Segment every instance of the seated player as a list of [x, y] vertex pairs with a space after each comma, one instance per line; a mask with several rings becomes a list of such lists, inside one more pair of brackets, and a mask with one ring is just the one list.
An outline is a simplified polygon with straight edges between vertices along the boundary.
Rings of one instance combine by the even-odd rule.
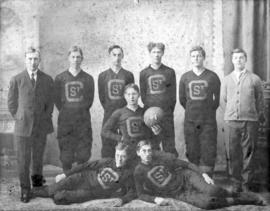
[[116, 147], [115, 158], [108, 158], [85, 163], [77, 166], [73, 168], [64, 175], [59, 176], [64, 178], [58, 182], [48, 186], [40, 188], [35, 188], [33, 191], [33, 195], [39, 197], [51, 197], [56, 204], [64, 204], [79, 203], [95, 199], [114, 198], [118, 198], [114, 205], [115, 206], [120, 206], [130, 201], [136, 197], [135, 188], [133, 180], [133, 169], [128, 161], [129, 150], [130, 150], [129, 146], [123, 143], [119, 143]]
[[175, 158], [161, 157], [157, 153], [153, 154], [150, 142], [146, 141], [139, 141], [137, 148], [137, 155], [140, 157], [141, 161], [136, 167], [134, 173], [135, 182], [138, 198], [141, 200], [155, 203], [159, 205], [167, 205], [171, 202], [168, 198], [174, 198], [204, 209], [211, 209], [223, 207], [231, 205], [242, 204], [254, 204], [261, 205], [262, 201], [256, 194], [250, 193], [238, 193], [230, 192], [213, 184], [213, 180], [206, 174], [201, 172], [201, 170], [195, 165]]
[[[118, 142], [124, 142], [129, 144], [133, 150], [131, 151], [133, 159], [136, 155], [136, 147], [138, 142], [143, 139], [147, 138], [152, 140], [153, 136], [158, 134], [161, 132], [161, 128], [157, 124], [150, 129], [145, 125], [143, 117], [145, 110], [138, 105], [138, 101], [140, 94], [139, 87], [135, 84], [132, 83], [125, 86], [124, 93], [124, 97], [127, 103], [128, 104], [124, 107], [116, 110], [107, 121], [104, 125], [102, 129], [102, 136], [108, 140], [114, 140]], [[154, 149], [158, 149], [158, 146], [155, 146]]]

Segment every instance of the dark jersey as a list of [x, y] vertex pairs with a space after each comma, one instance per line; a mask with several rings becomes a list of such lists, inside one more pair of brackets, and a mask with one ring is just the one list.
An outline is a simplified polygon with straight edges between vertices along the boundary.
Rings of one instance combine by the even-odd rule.
[[[124, 108], [118, 109], [116, 110], [107, 121], [103, 127], [102, 130], [102, 136], [116, 141], [120, 141], [123, 136], [123, 140], [133, 144], [136, 145], [138, 141], [139, 141], [146, 138], [147, 139], [151, 138], [152, 134], [151, 130], [146, 126], [143, 120], [144, 109], [140, 107], [138, 107], [136, 111], [133, 111], [126, 107], [122, 107]], [[115, 133], [118, 129], [119, 133]]]
[[179, 176], [181, 169], [190, 169], [200, 174], [203, 174], [198, 167], [191, 163], [181, 160], [156, 153], [153, 155], [152, 162], [147, 165], [140, 162], [136, 167], [134, 173], [135, 182], [138, 198], [145, 201], [150, 202], [154, 202], [155, 197], [159, 196], [162, 197], [171, 197], [181, 189], [182, 184], [183, 180]]
[[65, 71], [55, 77], [55, 104], [59, 111], [59, 116], [65, 116], [65, 119], [74, 119], [74, 117], [83, 118], [81, 117], [89, 115], [89, 110], [92, 105], [94, 97], [94, 81], [92, 76], [81, 70], [78, 75], [74, 77], [69, 71]]
[[155, 106], [161, 107], [164, 111], [173, 112], [175, 107], [176, 101], [176, 82], [175, 71], [171, 68], [168, 67], [162, 64], [159, 69], [156, 70], [149, 66], [140, 72], [140, 80], [141, 98], [146, 108], [150, 107]]
[[180, 80], [179, 89], [179, 97], [181, 105], [185, 108], [185, 120], [191, 121], [212, 122], [216, 122], [216, 110], [219, 106], [220, 86], [220, 81], [216, 73], [207, 69], [198, 77], [193, 71], [189, 71], [183, 74]]
[[87, 180], [89, 185], [89, 189], [95, 191], [96, 195], [103, 196], [104, 198], [115, 197], [121, 198], [123, 201], [123, 203], [127, 203], [136, 197], [134, 182], [133, 177], [133, 169], [130, 164], [123, 167], [117, 168], [115, 162], [114, 158], [108, 158], [90, 162], [89, 162], [76, 166], [66, 173], [66, 177], [76, 173], [82, 173]]
[[111, 69], [109, 69], [99, 74], [98, 81], [98, 85], [99, 99], [105, 111], [109, 110], [113, 111], [126, 105], [126, 102], [123, 96], [124, 87], [128, 84], [130, 83], [134, 83], [134, 77], [132, 73], [122, 68], [118, 73], [116, 73]]

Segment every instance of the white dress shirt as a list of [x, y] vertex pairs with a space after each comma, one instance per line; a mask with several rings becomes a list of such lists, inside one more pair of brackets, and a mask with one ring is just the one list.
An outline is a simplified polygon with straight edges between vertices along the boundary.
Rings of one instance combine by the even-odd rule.
[[27, 71], [29, 75], [30, 79], [32, 79], [32, 74], [34, 74], [34, 80], [37, 81], [37, 71], [39, 70], [32, 71], [28, 71], [27, 69]]
[[246, 69], [241, 70], [243, 71], [238, 71], [234, 70], [234, 75], [237, 82], [239, 82], [241, 77], [246, 73]]

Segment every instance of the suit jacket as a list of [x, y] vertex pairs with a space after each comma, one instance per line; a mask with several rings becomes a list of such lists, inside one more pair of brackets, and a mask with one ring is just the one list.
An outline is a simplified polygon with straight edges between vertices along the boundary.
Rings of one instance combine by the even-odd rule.
[[15, 120], [15, 129], [14, 134], [18, 136], [28, 137], [32, 135], [33, 131], [36, 133], [40, 133], [47, 134], [53, 132], [52, 118], [53, 104], [53, 80], [50, 76], [39, 70], [37, 72], [37, 77], [35, 87], [33, 87], [30, 77], [26, 70], [11, 78], [10, 85], [8, 96], [8, 108], [11, 114]]

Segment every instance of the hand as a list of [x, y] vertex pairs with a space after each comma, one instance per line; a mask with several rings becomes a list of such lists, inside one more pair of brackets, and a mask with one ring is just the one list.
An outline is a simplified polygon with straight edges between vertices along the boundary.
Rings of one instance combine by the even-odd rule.
[[214, 185], [214, 180], [211, 178], [205, 173], [202, 174], [202, 175], [204, 179], [207, 184]]
[[60, 174], [55, 177], [55, 182], [57, 183], [62, 180], [66, 178], [66, 176], [63, 172], [63, 174]]
[[160, 206], [164, 206], [169, 205], [169, 200], [161, 197], [155, 197], [154, 202]]
[[155, 126], [154, 124], [151, 128], [151, 129], [154, 134], [154, 135], [158, 135], [162, 130], [161, 126], [157, 124]]
[[119, 207], [123, 205], [123, 203], [122, 199], [118, 198], [116, 199], [115, 199], [112, 206], [115, 207]]

